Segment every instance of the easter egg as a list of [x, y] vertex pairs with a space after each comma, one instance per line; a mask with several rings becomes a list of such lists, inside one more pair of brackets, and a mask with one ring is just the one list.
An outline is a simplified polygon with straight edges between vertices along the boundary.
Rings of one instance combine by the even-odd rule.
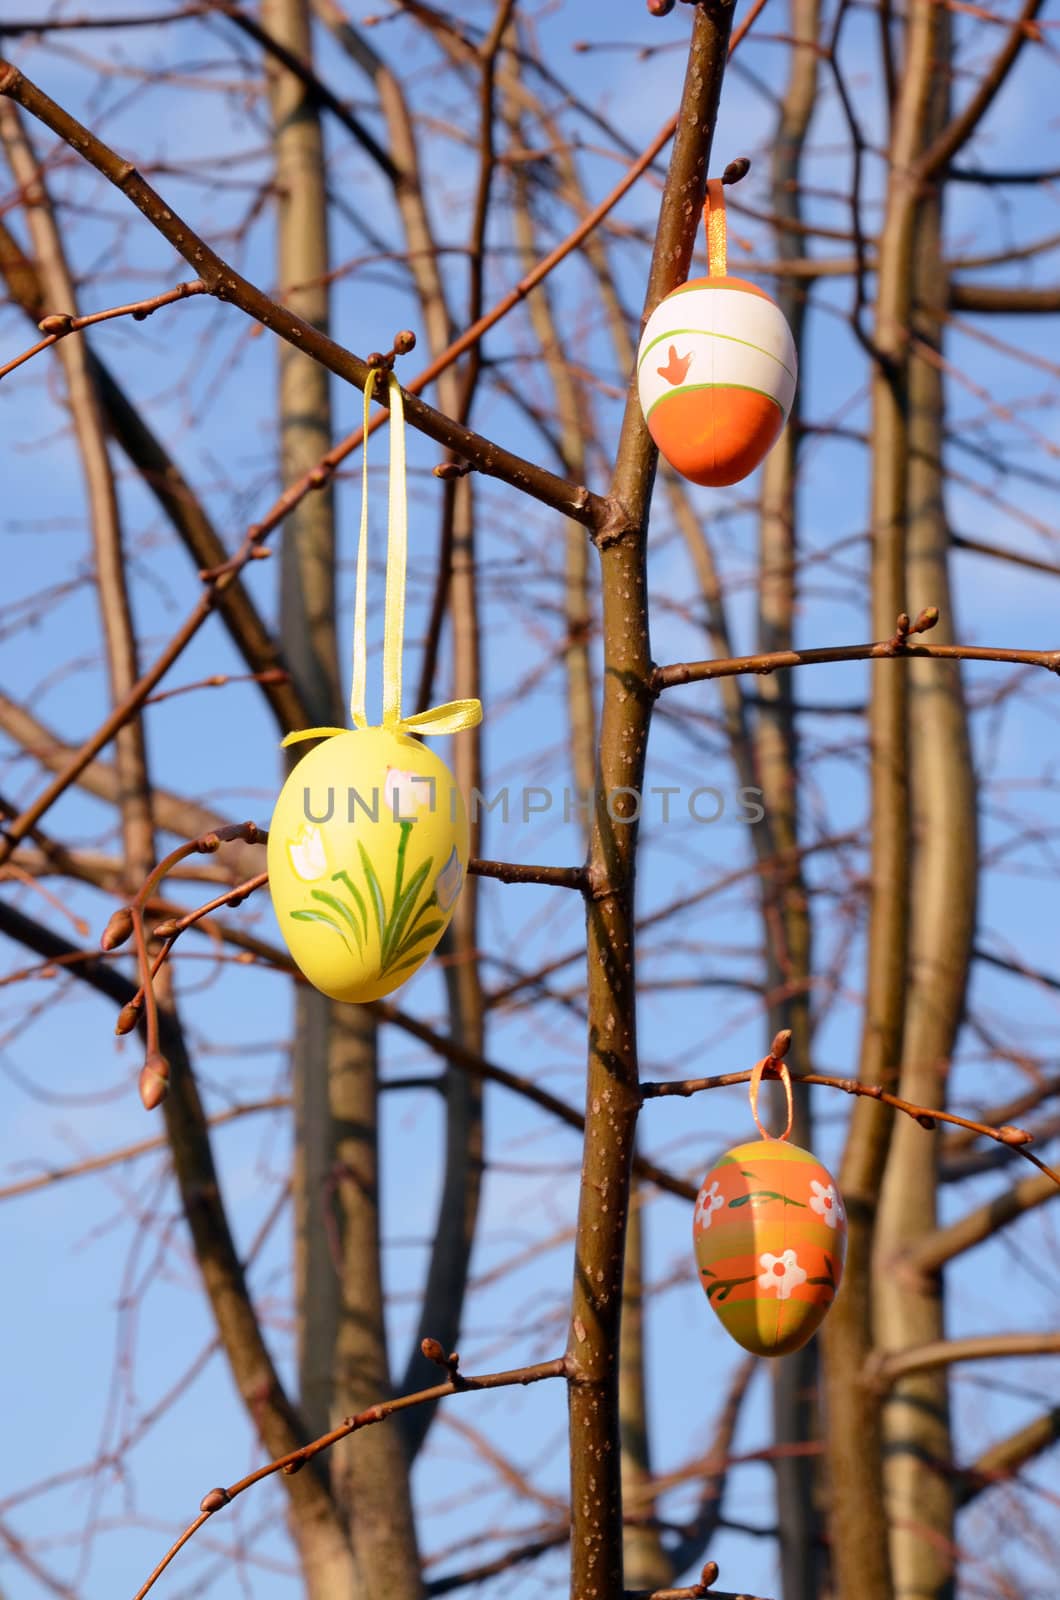
[[329, 737], [303, 757], [289, 774], [274, 808], [268, 839], [269, 888], [282, 935], [297, 966], [317, 989], [337, 1000], [361, 1003], [383, 997], [408, 979], [431, 954], [449, 921], [467, 869], [468, 827], [465, 805], [446, 764], [416, 738], [378, 726]]
[[790, 413], [797, 380], [797, 358], [793, 338], [783, 313], [769, 296], [752, 284], [728, 275], [693, 279], [667, 296], [653, 311], [644, 330], [638, 354], [638, 385], [640, 402], [650, 434], [665, 459], [685, 477], [700, 485], [723, 486], [740, 481], [758, 466], [779, 437]]
[[758, 1355], [781, 1356], [802, 1347], [816, 1331], [838, 1292], [846, 1248], [846, 1217], [834, 1180], [811, 1153], [778, 1139], [767, 1139], [738, 1146], [725, 1154], [706, 1176], [696, 1201], [693, 1229], [694, 1246], [701, 1282], [709, 1301], [729, 1334], [744, 1348]]

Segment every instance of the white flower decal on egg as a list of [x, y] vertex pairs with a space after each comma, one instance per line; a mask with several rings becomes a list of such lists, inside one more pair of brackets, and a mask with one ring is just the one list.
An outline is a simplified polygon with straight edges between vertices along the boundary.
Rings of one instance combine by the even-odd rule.
[[435, 896], [438, 905], [443, 912], [447, 912], [454, 903], [462, 887], [464, 876], [463, 868], [454, 846], [435, 883]]
[[709, 1187], [701, 1191], [697, 1199], [694, 1215], [694, 1225], [705, 1229], [711, 1226], [713, 1212], [723, 1207], [724, 1199], [719, 1190], [719, 1181], [715, 1179], [711, 1183]]
[[317, 881], [328, 873], [328, 862], [322, 835], [317, 827], [304, 823], [294, 838], [287, 843], [288, 854], [293, 871], [300, 880], [307, 882]]
[[792, 1290], [806, 1281], [808, 1273], [798, 1263], [796, 1252], [788, 1247], [779, 1256], [766, 1252], [759, 1255], [759, 1263], [763, 1270], [758, 1278], [758, 1287], [764, 1291], [775, 1290], [780, 1301], [790, 1298]]
[[398, 822], [412, 822], [418, 820], [418, 813], [425, 810], [433, 812], [435, 799], [435, 778], [388, 766], [384, 786], [384, 799], [387, 810]]
[[830, 1184], [823, 1184], [816, 1180], [810, 1180], [811, 1197], [809, 1203], [809, 1208], [822, 1217], [827, 1226], [834, 1230], [842, 1216], [842, 1206], [834, 1186]]

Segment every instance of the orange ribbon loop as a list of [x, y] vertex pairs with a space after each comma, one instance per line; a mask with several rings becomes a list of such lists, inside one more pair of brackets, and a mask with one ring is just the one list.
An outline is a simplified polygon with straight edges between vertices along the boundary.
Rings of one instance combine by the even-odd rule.
[[710, 277], [723, 277], [727, 275], [727, 241], [726, 210], [723, 186], [720, 179], [710, 179], [707, 183], [707, 191], [704, 209], [704, 220], [707, 238], [708, 270]]
[[[753, 1117], [760, 1134], [765, 1139], [787, 1140], [791, 1133], [793, 1122], [793, 1096], [789, 1069], [785, 1063], [776, 1061], [774, 1057], [768, 1056], [758, 1062], [753, 1069], [749, 1086], [749, 1097]], [[761, 1122], [758, 1113], [758, 1101], [762, 1080], [768, 1068], [770, 1077], [779, 1079], [784, 1087], [787, 1105], [787, 1122], [784, 1131], [779, 1135], [771, 1135]]]

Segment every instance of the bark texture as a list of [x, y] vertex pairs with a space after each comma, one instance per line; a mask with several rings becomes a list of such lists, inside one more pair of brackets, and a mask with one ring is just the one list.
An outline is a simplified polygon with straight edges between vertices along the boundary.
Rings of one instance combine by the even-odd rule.
[[[300, 1389], [307, 1428], [315, 1435], [391, 1393], [379, 1252], [377, 1027], [369, 1013], [336, 1004], [305, 986], [297, 987], [293, 1067], [296, 1137], [294, 1181]], [[340, 1442], [326, 1468], [349, 1547], [310, 1590], [310, 1600], [334, 1600], [336, 1592], [363, 1600], [417, 1600], [422, 1588], [406, 1461], [396, 1429], [378, 1428]], [[266, 58], [276, 164], [278, 277], [285, 302], [314, 326], [327, 333], [329, 308], [326, 166], [319, 108], [305, 83], [271, 57]], [[303, 499], [286, 524], [281, 561], [281, 639], [295, 684], [314, 725], [345, 725], [346, 652], [339, 652], [336, 633], [334, 504], [330, 488]], [[333, 443], [328, 372], [317, 362], [288, 344], [279, 348], [280, 459], [283, 482], [293, 482], [321, 459]], [[313, 61], [309, 0], [264, 0], [261, 20], [268, 33], [303, 62]]]
[[[913, 836], [910, 962], [899, 1094], [920, 1104], [945, 1105], [950, 1067], [962, 1016], [975, 929], [978, 850], [975, 780], [958, 662], [911, 662], [909, 693]], [[949, 1424], [947, 1372], [945, 1368], [901, 1378], [888, 1393], [883, 1410], [884, 1482], [890, 1526], [894, 1590], [897, 1600], [952, 1600], [955, 1569], [953, 1448]], [[875, 1337], [886, 1351], [938, 1341], [945, 1333], [941, 1275], [901, 1271], [899, 1259], [937, 1226], [938, 1137], [903, 1118], [895, 1128], [879, 1209], [876, 1244]], [[940, 607], [939, 642], [951, 641], [955, 634], [943, 476], [945, 417], [941, 372], [914, 347], [909, 358], [908, 403], [907, 596], [913, 614], [929, 602]], [[923, 195], [916, 213], [911, 247], [913, 266], [912, 338], [929, 351], [940, 350], [948, 284], [942, 250], [942, 201], [937, 189]], [[924, 138], [931, 140], [948, 122], [950, 61], [948, 12], [925, 6], [931, 33], [929, 72], [932, 90], [925, 113]]]
[[[799, 762], [793, 679], [787, 674], [760, 679], [754, 737], [755, 773], [768, 823], [768, 835], [759, 824], [751, 831], [768, 846], [768, 871], [763, 878], [767, 992], [766, 1045], [783, 1028], [791, 1031], [790, 1067], [794, 1073], [812, 1070], [812, 1020], [811, 1005], [812, 935], [808, 897], [800, 853]], [[798, 466], [801, 437], [801, 390], [808, 380], [804, 362], [788, 426], [763, 465], [760, 525], [758, 650], [792, 649], [798, 601], [796, 578], [798, 558]], [[816, 48], [820, 21], [819, 0], [792, 0], [788, 17], [792, 43], [788, 79], [779, 116], [772, 159], [772, 206], [777, 219], [796, 226], [777, 229], [777, 249], [781, 262], [801, 261], [805, 255], [800, 188], [802, 154], [816, 99], [818, 76]], [[775, 1466], [783, 1600], [818, 1600], [823, 1574], [814, 1458], [780, 1449]], [[777, 1446], [804, 1444], [818, 1436], [817, 1343], [773, 1364], [773, 1426]], [[801, 351], [807, 291], [797, 277], [785, 276], [776, 285], [777, 299]], [[801, 1147], [812, 1147], [811, 1090], [797, 1091], [791, 1139]]]
[[[590, 856], [591, 892], [587, 920], [589, 1031], [585, 1136], [568, 1349], [571, 1470], [571, 1600], [620, 1600], [623, 1591], [621, 1456], [618, 1404], [618, 1351], [630, 1175], [639, 1102], [637, 1066], [633, 899], [637, 827], [622, 789], [641, 791], [652, 700], [646, 573], [646, 531], [656, 455], [640, 412], [634, 381], [630, 389], [611, 487], [609, 523], [596, 531], [600, 554], [605, 674]], [[686, 276], [700, 215], [731, 22], [729, 6], [697, 6], [680, 114], [650, 270], [645, 315]]]

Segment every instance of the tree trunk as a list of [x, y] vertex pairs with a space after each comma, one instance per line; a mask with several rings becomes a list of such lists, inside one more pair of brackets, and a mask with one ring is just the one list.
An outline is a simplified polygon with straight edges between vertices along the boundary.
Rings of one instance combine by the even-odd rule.
[[[370, 1017], [298, 986], [293, 1064], [297, 1153], [294, 1178], [300, 1386], [307, 1425], [314, 1435], [390, 1392], [379, 1254], [377, 1147], [377, 1030]], [[308, 1574], [310, 1600], [418, 1600], [421, 1584], [407, 1469], [396, 1430], [377, 1429], [342, 1442], [330, 1463], [333, 1491], [348, 1530], [349, 1554], [318, 1586]], [[268, 57], [268, 79], [276, 155], [278, 274], [281, 296], [308, 321], [326, 331], [328, 320], [327, 192], [322, 131], [315, 101], [300, 81]], [[335, 536], [332, 494], [326, 489], [304, 498], [286, 522], [281, 561], [281, 641], [292, 675], [314, 724], [346, 724], [335, 624]], [[285, 343], [279, 347], [282, 477], [290, 483], [319, 461], [333, 442], [328, 374], [319, 364]], [[309, 0], [264, 0], [261, 20], [270, 33], [302, 60], [312, 61]]]
[[[900, 1093], [916, 1103], [944, 1106], [951, 1060], [962, 1016], [975, 925], [978, 861], [975, 781], [958, 662], [911, 662], [909, 693], [914, 848], [910, 959]], [[955, 1566], [953, 1449], [949, 1426], [947, 1370], [943, 1368], [901, 1378], [888, 1393], [883, 1410], [884, 1473], [896, 1600], [951, 1600]], [[902, 1255], [937, 1226], [937, 1138], [903, 1117], [894, 1132], [877, 1223], [874, 1311], [876, 1343], [888, 1351], [932, 1342], [945, 1336], [941, 1274], [903, 1271]], [[949, 576], [949, 536], [942, 477], [944, 398], [939, 367], [913, 353], [909, 362], [908, 599], [911, 612], [936, 604], [942, 615], [932, 637], [950, 643], [955, 635]], [[938, 351], [949, 286], [942, 253], [942, 195], [934, 189], [918, 205], [913, 240], [913, 337]], [[931, 64], [933, 91], [925, 132], [929, 141], [948, 121], [950, 58], [948, 13], [932, 6], [935, 39]]]
[[[792, 1030], [788, 1061], [794, 1073], [812, 1070], [812, 1028], [810, 993], [812, 954], [809, 903], [799, 853], [798, 751], [791, 675], [763, 676], [757, 687], [759, 705], [754, 726], [755, 769], [769, 826], [770, 870], [763, 878], [767, 994], [767, 1043], [782, 1029]], [[797, 391], [786, 429], [764, 463], [759, 548], [759, 651], [792, 648], [796, 607], [798, 457], [800, 442], [801, 392]], [[772, 162], [772, 207], [779, 220], [801, 222], [799, 190], [802, 151], [817, 95], [818, 0], [791, 0], [789, 27], [792, 39], [788, 82], [782, 104]], [[816, 1507], [814, 1459], [779, 1449], [775, 1464], [783, 1600], [818, 1600], [821, 1587], [821, 1541]], [[813, 1340], [801, 1350], [772, 1364], [774, 1442], [779, 1446], [802, 1444], [817, 1437], [817, 1343]], [[787, 276], [778, 280], [776, 296], [801, 351], [807, 290], [798, 278]], [[792, 1138], [800, 1147], [812, 1146], [810, 1089], [796, 1090]], [[781, 261], [797, 260], [805, 256], [804, 237], [798, 228], [779, 227], [776, 236]], [[800, 384], [807, 382], [804, 358]]]
[[[587, 915], [589, 1034], [584, 1155], [579, 1200], [568, 1355], [571, 1470], [571, 1600], [620, 1600], [623, 1592], [621, 1458], [618, 1397], [618, 1354], [629, 1187], [638, 1108], [633, 897], [637, 825], [623, 789], [641, 793], [652, 699], [646, 572], [646, 533], [656, 456], [642, 417], [634, 377], [627, 401], [610, 495], [612, 525], [597, 529], [603, 604], [604, 687], [590, 857], [591, 893]], [[702, 205], [732, 14], [722, 3], [696, 6], [688, 68], [648, 283], [645, 314], [686, 277]]]

